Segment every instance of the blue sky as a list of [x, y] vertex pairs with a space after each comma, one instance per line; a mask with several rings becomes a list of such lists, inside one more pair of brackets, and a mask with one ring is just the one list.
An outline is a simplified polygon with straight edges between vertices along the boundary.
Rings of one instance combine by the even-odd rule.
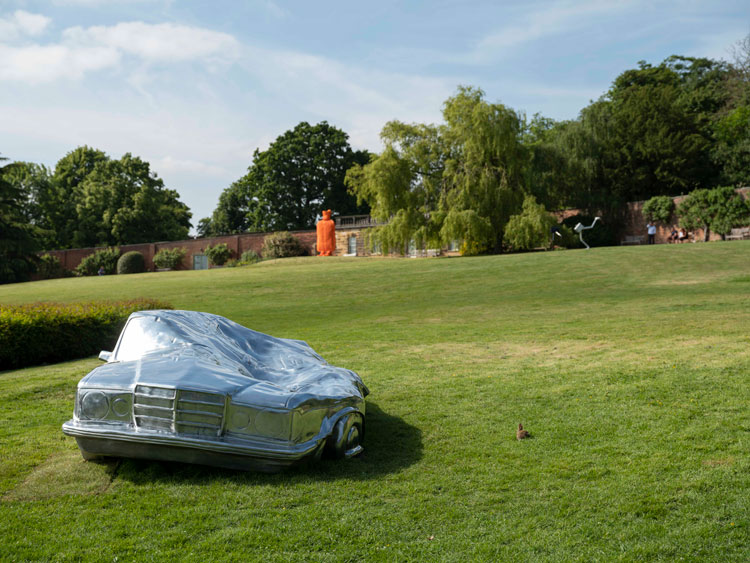
[[584, 106], [604, 93], [617, 75], [643, 60], [655, 64], [672, 54], [731, 60], [730, 46], [750, 33], [750, 4], [747, 0], [681, 1], [472, 1], [438, 0], [431, 2], [382, 0], [375, 2], [249, 0], [245, 1], [117, 0], [0, 0], [0, 153], [7, 158], [53, 165], [67, 152], [85, 143], [118, 158], [127, 151], [146, 159], [170, 189], [176, 189], [194, 213], [193, 223], [212, 212], [222, 190], [245, 173], [255, 148], [263, 149], [278, 136], [301, 121], [315, 123], [325, 120], [349, 133], [352, 146], [380, 152], [379, 132], [387, 121], [440, 122], [442, 102], [461, 84], [482, 87], [489, 101], [503, 103], [530, 116], [538, 112], [558, 120], [574, 118]]

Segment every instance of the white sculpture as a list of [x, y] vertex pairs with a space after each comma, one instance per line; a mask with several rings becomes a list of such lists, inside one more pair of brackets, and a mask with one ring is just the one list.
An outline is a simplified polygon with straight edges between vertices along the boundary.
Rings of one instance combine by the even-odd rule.
[[581, 233], [585, 230], [593, 228], [597, 221], [601, 220], [601, 218], [597, 216], [594, 220], [591, 225], [587, 226], [583, 226], [580, 222], [575, 225], [574, 230], [575, 232], [579, 233], [579, 238], [582, 243], [588, 250], [590, 247], [584, 240]]

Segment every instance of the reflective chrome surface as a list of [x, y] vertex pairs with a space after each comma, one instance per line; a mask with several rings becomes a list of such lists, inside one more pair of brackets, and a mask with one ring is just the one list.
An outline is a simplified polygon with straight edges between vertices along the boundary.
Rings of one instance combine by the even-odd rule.
[[329, 365], [304, 342], [272, 337], [246, 328], [220, 316], [196, 311], [141, 311], [131, 315], [113, 352], [99, 354], [107, 363], [91, 371], [78, 384], [73, 419], [63, 425], [63, 433], [75, 437], [85, 459], [101, 456], [139, 457], [272, 472], [307, 458], [319, 458], [324, 452], [340, 459], [361, 453], [364, 433], [366, 386], [355, 372]]

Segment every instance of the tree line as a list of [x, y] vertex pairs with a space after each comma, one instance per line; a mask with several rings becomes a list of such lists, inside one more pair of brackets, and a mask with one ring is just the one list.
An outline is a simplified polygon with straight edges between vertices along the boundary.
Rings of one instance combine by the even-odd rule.
[[[380, 154], [352, 150], [346, 133], [324, 121], [315, 125], [303, 122], [278, 137], [265, 151], [256, 150], [246, 174], [224, 190], [212, 215], [198, 221], [199, 236], [311, 228], [323, 208], [342, 214], [369, 213], [387, 225], [377, 229], [371, 239], [385, 250], [403, 250], [413, 240], [420, 246], [442, 245], [461, 239], [464, 253], [499, 252], [517, 247], [518, 235], [508, 236], [507, 227], [529, 223], [510, 218], [565, 208], [579, 208], [584, 214], [604, 216], [604, 243], [615, 243], [626, 202], [750, 184], [750, 35], [736, 44], [733, 63], [673, 55], [656, 66], [643, 61], [620, 74], [602, 96], [582, 109], [577, 119], [558, 121], [537, 114], [530, 118], [500, 103], [489, 103], [480, 88], [463, 86], [443, 104], [443, 124], [387, 122], [380, 133], [384, 148]], [[34, 269], [29, 253], [39, 249], [121, 244], [186, 238], [192, 215], [175, 190], [168, 190], [145, 161], [128, 154], [116, 160], [93, 148], [79, 147], [60, 160], [52, 171], [35, 163], [16, 162], [0, 167], [0, 270], [8, 272]], [[733, 223], [746, 221], [742, 212], [731, 213]]]
[[[619, 75], [608, 92], [582, 110], [577, 120], [555, 121], [536, 114], [530, 121], [522, 114], [499, 103], [489, 103], [480, 88], [462, 87], [444, 103], [442, 124], [407, 124], [396, 121], [386, 124], [381, 134], [386, 149], [366, 165], [353, 167], [347, 174], [347, 184], [360, 201], [370, 204], [375, 218], [390, 221], [377, 235], [385, 248], [402, 249], [413, 239], [418, 245], [439, 246], [457, 239], [464, 241], [464, 252], [499, 252], [511, 246], [505, 232], [511, 217], [522, 213], [525, 199], [532, 198], [525, 207], [540, 204], [549, 209], [577, 208], [590, 215], [602, 215], [613, 245], [628, 201], [644, 201], [656, 196], [685, 194], [697, 189], [750, 185], [750, 78], [746, 67], [704, 59], [672, 56], [656, 66], [644, 63]], [[742, 212], [735, 221], [749, 221]], [[745, 39], [746, 61], [750, 43]]]
[[39, 250], [126, 244], [163, 240], [177, 240], [187, 238], [192, 214], [175, 190], [165, 188], [163, 181], [150, 168], [149, 163], [128, 153], [115, 160], [99, 150], [84, 146], [75, 149], [59, 160], [53, 171], [42, 165], [28, 162], [4, 162], [0, 169], [0, 283], [25, 280], [36, 270], [37, 262], [36, 254]]
[[511, 218], [530, 209], [580, 208], [583, 214], [604, 216], [604, 244], [615, 244], [627, 202], [720, 187], [750, 185], [750, 35], [735, 46], [734, 63], [674, 55], [655, 66], [643, 61], [619, 75], [605, 94], [582, 109], [577, 119], [558, 121], [537, 114], [530, 118], [500, 103], [489, 103], [480, 88], [462, 87], [443, 104], [443, 124], [388, 122], [380, 133], [385, 149], [379, 154], [356, 153], [348, 146], [346, 134], [324, 122], [315, 126], [304, 123], [278, 137], [266, 151], [257, 151], [246, 175], [224, 191], [212, 216], [201, 220], [198, 231], [204, 235], [270, 230], [310, 228], [322, 209], [331, 208], [341, 214], [368, 212], [388, 225], [378, 228], [371, 239], [385, 249], [403, 251], [412, 240], [419, 246], [444, 245], [453, 240], [462, 240], [465, 253], [497, 252], [516, 247], [517, 236], [507, 237], [506, 229]]
[[358, 203], [356, 197], [347, 191], [344, 181], [347, 170], [353, 166], [366, 164], [372, 155], [367, 151], [355, 151], [350, 146], [345, 132], [324, 121], [315, 125], [303, 122], [281, 135], [264, 151], [256, 150], [247, 174], [233, 183], [221, 193], [217, 207], [211, 216], [200, 220], [197, 228], [199, 236], [211, 236], [238, 233], [310, 229], [323, 209], [332, 209], [341, 214], [366, 214], [370, 210], [366, 204]]

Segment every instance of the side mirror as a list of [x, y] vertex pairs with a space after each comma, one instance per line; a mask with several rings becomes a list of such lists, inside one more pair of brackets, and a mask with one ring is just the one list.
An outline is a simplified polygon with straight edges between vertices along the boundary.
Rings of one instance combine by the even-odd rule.
[[100, 360], [107, 362], [109, 362], [112, 356], [112, 352], [108, 351], [100, 351], [99, 356], [98, 356]]

